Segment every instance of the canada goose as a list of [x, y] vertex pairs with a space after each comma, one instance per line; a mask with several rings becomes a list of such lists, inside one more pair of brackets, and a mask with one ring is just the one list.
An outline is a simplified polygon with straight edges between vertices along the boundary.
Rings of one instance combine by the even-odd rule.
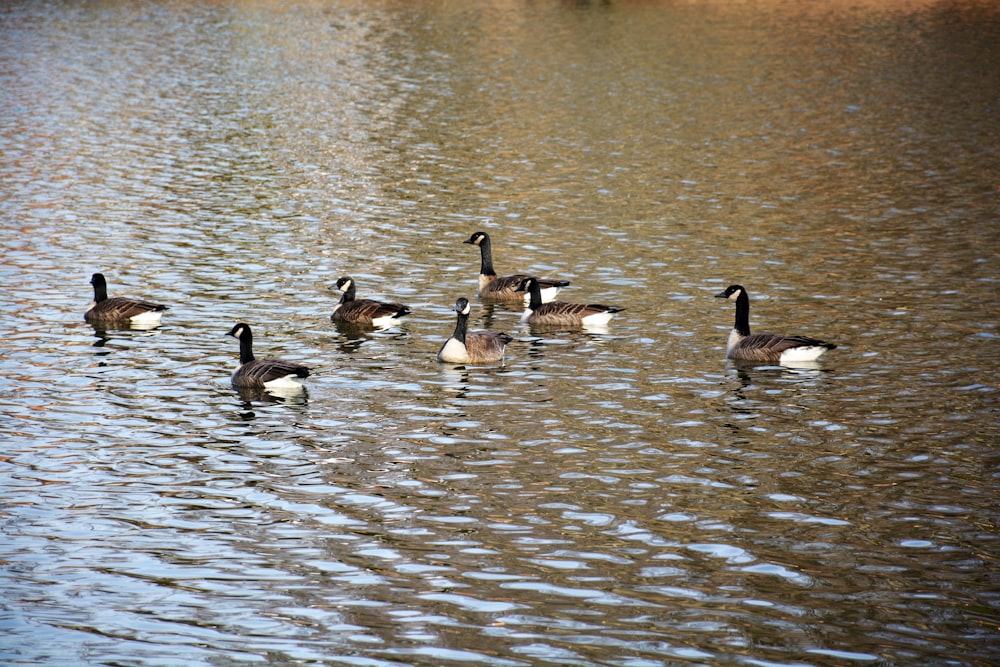
[[127, 324], [139, 327], [153, 327], [160, 323], [162, 312], [169, 306], [126, 297], [108, 297], [106, 279], [102, 273], [94, 273], [90, 281], [94, 290], [94, 301], [85, 313], [85, 321], [100, 324]]
[[749, 323], [749, 298], [746, 289], [740, 285], [732, 285], [714, 296], [718, 298], [724, 298], [736, 302], [735, 324], [727, 340], [727, 357], [731, 359], [782, 364], [807, 361], [813, 361], [828, 350], [836, 348], [835, 344], [804, 336], [765, 334], [751, 335]]
[[460, 364], [482, 364], [502, 362], [506, 345], [514, 339], [505, 333], [488, 331], [467, 331], [469, 315], [471, 311], [470, 301], [463, 297], [457, 300], [454, 309], [457, 313], [457, 321], [454, 333], [442, 346], [437, 356], [438, 361]]
[[[463, 243], [479, 246], [481, 253], [481, 266], [478, 291], [480, 297], [496, 301], [516, 301], [526, 299], [526, 295], [518, 294], [517, 288], [528, 275], [521, 274], [499, 277], [493, 268], [490, 238], [487, 233], [480, 231], [475, 233]], [[552, 301], [561, 288], [570, 285], [569, 281], [561, 280], [538, 279], [543, 302]]]
[[526, 292], [530, 295], [530, 299], [520, 320], [529, 324], [571, 327], [584, 326], [601, 326], [607, 324], [617, 312], [621, 312], [624, 308], [595, 304], [586, 304], [555, 301], [547, 303], [542, 302], [538, 280], [529, 277], [524, 280], [517, 290]]
[[355, 299], [356, 289], [355, 282], [349, 275], [340, 278], [331, 289], [338, 290], [343, 293], [340, 302], [335, 306], [331, 316], [331, 321], [340, 323], [372, 325], [376, 327], [387, 327], [398, 323], [399, 319], [411, 313], [409, 306], [396, 303], [381, 302], [369, 299]]
[[252, 350], [252, 333], [249, 325], [239, 322], [226, 335], [238, 338], [240, 345], [240, 365], [232, 375], [232, 385], [239, 388], [267, 389], [281, 391], [300, 391], [304, 388], [298, 379], [309, 377], [310, 371], [308, 367], [277, 359], [256, 359]]

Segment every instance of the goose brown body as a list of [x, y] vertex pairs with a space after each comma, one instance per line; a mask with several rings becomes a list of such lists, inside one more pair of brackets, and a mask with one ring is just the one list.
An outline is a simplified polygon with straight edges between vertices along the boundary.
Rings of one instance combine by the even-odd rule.
[[309, 369], [304, 366], [276, 359], [256, 359], [240, 366], [231, 379], [234, 386], [251, 388], [263, 388], [276, 381], [292, 377], [303, 378], [309, 377]]
[[836, 348], [836, 345], [814, 338], [798, 335], [764, 334], [751, 334], [749, 324], [749, 295], [742, 285], [732, 285], [714, 296], [736, 302], [736, 315], [734, 327], [731, 331], [727, 341], [727, 357], [731, 359], [765, 363], [788, 363], [813, 361], [827, 351]]
[[94, 291], [94, 301], [84, 315], [86, 321], [96, 324], [146, 324], [151, 325], [159, 323], [162, 312], [168, 309], [168, 306], [134, 298], [124, 297], [108, 297], [106, 279], [102, 273], [94, 273], [91, 279]]
[[[478, 289], [477, 293], [481, 298], [500, 302], [521, 301], [526, 296], [517, 289], [527, 277], [534, 277], [527, 274], [516, 274], [504, 276], [499, 276], [493, 267], [490, 238], [487, 233], [480, 231], [475, 233], [463, 243], [479, 246], [481, 253], [481, 267], [478, 279]], [[535, 278], [539, 284], [542, 295], [543, 301], [550, 301], [555, 298], [560, 289], [569, 285], [570, 281], [539, 278]]]
[[471, 303], [464, 297], [458, 299], [454, 308], [457, 314], [456, 328], [453, 334], [440, 348], [437, 359], [442, 362], [462, 364], [491, 364], [503, 361], [507, 344], [514, 340], [510, 335], [501, 332], [483, 331], [468, 331], [468, 318], [471, 311]]
[[387, 326], [394, 324], [401, 318], [412, 313], [410, 308], [403, 304], [379, 301], [370, 299], [356, 299], [356, 283], [349, 275], [339, 279], [333, 289], [342, 291], [342, 298], [331, 314], [331, 320], [336, 323]]
[[248, 324], [239, 322], [226, 335], [233, 336], [240, 341], [240, 365], [232, 375], [231, 379], [233, 386], [240, 388], [294, 388], [301, 389], [300, 379], [310, 376], [310, 369], [306, 366], [278, 359], [268, 358], [256, 359], [252, 350], [252, 332]]
[[604, 325], [617, 313], [622, 312], [624, 308], [599, 304], [588, 304], [557, 301], [542, 303], [540, 289], [537, 279], [527, 277], [520, 286], [518, 291], [527, 292], [530, 296], [529, 302], [521, 317], [521, 321], [529, 324], [562, 327], [577, 327], [591, 325]]

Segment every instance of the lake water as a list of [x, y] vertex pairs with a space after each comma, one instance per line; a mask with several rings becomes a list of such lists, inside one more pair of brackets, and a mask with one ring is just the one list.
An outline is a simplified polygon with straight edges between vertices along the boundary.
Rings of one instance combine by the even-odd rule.
[[[1000, 362], [1000, 7], [989, 1], [683, 2], [355, 2], [11, 1], [0, 8], [0, 431], [0, 662], [14, 665], [614, 665], [988, 665], [1000, 660]], [[538, 332], [520, 324], [518, 307], [483, 304], [475, 295], [478, 251], [462, 242], [478, 229], [492, 234], [497, 268], [572, 280], [560, 298], [625, 306], [606, 332]], [[806, 334], [839, 344], [811, 368], [736, 365], [724, 358], [733, 305], [712, 296], [734, 282], [748, 287], [754, 330]], [[256, 352], [306, 363], [314, 370], [301, 401], [242, 396], [229, 385], [239, 346], [224, 334], [240, 319], [254, 326]], [[461, 295], [473, 299], [472, 324], [514, 335], [503, 367], [457, 368], [434, 361]], [[170, 304], [162, 326], [150, 331], [99, 331], [82, 321], [95, 271], [106, 273], [111, 292]], [[405, 302], [414, 314], [386, 331], [340, 331], [328, 319], [337, 297], [329, 288], [342, 274], [356, 277], [359, 295]]]

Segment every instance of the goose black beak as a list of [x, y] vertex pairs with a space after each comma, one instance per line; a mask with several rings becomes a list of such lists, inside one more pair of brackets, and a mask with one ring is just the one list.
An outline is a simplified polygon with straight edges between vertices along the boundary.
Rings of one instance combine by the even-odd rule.
[[713, 296], [716, 298], [729, 298], [727, 297], [725, 290]]

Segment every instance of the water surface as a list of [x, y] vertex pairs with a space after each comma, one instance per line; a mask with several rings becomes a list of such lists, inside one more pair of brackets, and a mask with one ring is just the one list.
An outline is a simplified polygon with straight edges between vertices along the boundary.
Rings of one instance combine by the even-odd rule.
[[[13, 2], [0, 9], [0, 271], [6, 288], [0, 312], [0, 424], [3, 429], [0, 657], [12, 664], [674, 665], [992, 664], [998, 658], [998, 458], [997, 189], [1000, 184], [1000, 13], [988, 2], [687, 3]], [[480, 228], [492, 234], [497, 268], [571, 279], [564, 299], [626, 306], [605, 333], [534, 331], [518, 322], [519, 309], [476, 300], [477, 249], [460, 242]], [[732, 282], [747, 285], [756, 330], [810, 334], [839, 344], [813, 368], [745, 367], [724, 360], [732, 306], [712, 296]], [[314, 368], [302, 401], [240, 395], [229, 386], [238, 346], [223, 334], [239, 319], [253, 324], [258, 354], [297, 360]], [[474, 298], [473, 324], [515, 335], [502, 368], [454, 368], [433, 359], [452, 326], [458, 296]], [[107, 274], [111, 292], [170, 304], [162, 326], [152, 331], [97, 331], [82, 320], [95, 270]], [[408, 303], [414, 314], [387, 331], [340, 331], [328, 321], [340, 275], [354, 275], [360, 295]]]

